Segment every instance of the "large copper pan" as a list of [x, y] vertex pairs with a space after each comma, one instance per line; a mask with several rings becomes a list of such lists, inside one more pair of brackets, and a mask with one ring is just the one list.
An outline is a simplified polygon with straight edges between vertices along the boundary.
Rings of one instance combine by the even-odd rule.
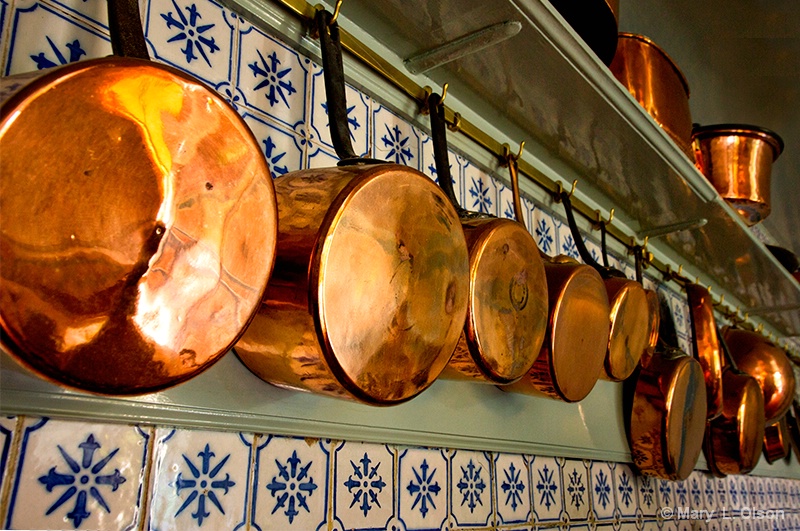
[[442, 191], [425, 175], [408, 167], [354, 158], [349, 138], [338, 25], [331, 21], [331, 14], [320, 9], [316, 18], [321, 40], [331, 134], [342, 163], [336, 168], [293, 171], [274, 180], [278, 198], [279, 226], [275, 272], [255, 318], [236, 345], [235, 352], [251, 371], [266, 381], [279, 386], [329, 395], [376, 405], [391, 405], [410, 399], [426, 389], [444, 369], [458, 341], [466, 317], [469, 283], [467, 246], [457, 213]]
[[595, 53], [604, 64], [609, 65], [614, 57], [618, 40], [619, 0], [549, 0], [552, 4], [573, 29]]
[[478, 382], [502, 385], [517, 381], [527, 372], [536, 360], [544, 338], [547, 322], [547, 288], [543, 263], [534, 240], [524, 225], [515, 221], [467, 211], [460, 207], [452, 186], [446, 138], [446, 125], [441, 95], [433, 93], [429, 98], [433, 146], [439, 184], [459, 214], [469, 250], [469, 301], [466, 322], [457, 346], [441, 377], [452, 379], [467, 379]]
[[765, 219], [770, 213], [770, 188], [772, 164], [782, 152], [784, 145], [783, 141], [776, 133], [764, 128], [741, 124], [720, 124], [693, 128], [692, 137], [695, 160], [700, 171], [708, 179], [718, 192], [740, 215], [748, 225], [753, 225]]
[[720, 415], [723, 407], [722, 359], [712, 301], [708, 289], [698, 284], [687, 283], [683, 286], [687, 294], [690, 319], [693, 336], [693, 355], [701, 364], [706, 385], [707, 403], [707, 419], [710, 420]]
[[[0, 318], [3, 348], [19, 362], [48, 379], [70, 387], [98, 393], [126, 395], [156, 391], [191, 378], [225, 354], [251, 318], [261, 298], [273, 266], [277, 218], [273, 183], [257, 142], [239, 115], [214, 91], [180, 71], [148, 60], [138, 15], [138, 2], [113, 2], [109, 5], [114, 49], [139, 58], [117, 56], [75, 63], [34, 75], [2, 79], [0, 119]], [[118, 40], [120, 24], [139, 40], [126, 49]]]

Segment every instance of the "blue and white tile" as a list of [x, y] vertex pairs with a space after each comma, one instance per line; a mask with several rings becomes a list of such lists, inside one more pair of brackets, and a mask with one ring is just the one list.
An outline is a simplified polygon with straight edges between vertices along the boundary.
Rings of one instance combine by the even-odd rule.
[[334, 449], [333, 498], [333, 518], [343, 529], [354, 530], [386, 530], [394, 515], [394, 499], [395, 485], [394, 454], [392, 449], [385, 445], [350, 442], [342, 442]]
[[413, 126], [386, 108], [373, 102], [372, 110], [373, 116], [372, 145], [374, 158], [412, 167], [421, 170], [422, 166], [420, 148], [420, 135]]
[[778, 491], [778, 496], [776, 496], [777, 484], [777, 480], [773, 478], [765, 478], [766, 506], [768, 508], [773, 508], [777, 506], [776, 504], [780, 495]]
[[246, 107], [260, 112], [294, 130], [298, 123], [306, 123], [308, 118], [307, 105], [307, 92], [309, 72], [311, 62], [290, 48], [253, 26], [248, 26], [239, 32], [239, 52], [236, 80], [236, 85], [244, 95]]
[[233, 529], [246, 524], [246, 509], [250, 483], [250, 467], [254, 438], [252, 434], [158, 428], [156, 432], [151, 474], [150, 505], [148, 516], [148, 528], [154, 531], [161, 530], [200, 528], [204, 525], [213, 529]]
[[638, 489], [638, 500], [641, 511], [644, 518], [650, 518], [658, 515], [658, 499], [656, 493], [658, 486], [658, 482], [656, 478], [636, 474], [636, 482]]
[[705, 484], [703, 474], [698, 471], [693, 471], [687, 480], [689, 492], [689, 504], [692, 510], [699, 511], [705, 509], [704, 496], [704, 492], [703, 494]]
[[616, 502], [616, 498], [614, 494], [613, 477], [613, 473], [611, 465], [605, 462], [592, 462], [590, 465], [590, 473], [591, 503], [594, 519], [600, 521], [611, 520], [615, 517]]
[[26, 418], [22, 426], [16, 473], [12, 485], [4, 527], [10, 529], [137, 529], [143, 508], [144, 481], [148, 444], [152, 431], [133, 426], [50, 420], [43, 418]]
[[252, 525], [264, 531], [276, 529], [287, 530], [295, 529], [304, 531], [316, 529], [325, 522], [328, 495], [330, 443], [324, 441], [268, 435], [257, 438], [254, 476], [252, 482]]
[[728, 503], [732, 510], [733, 511], [738, 512], [746, 501], [746, 482], [743, 482], [744, 478], [739, 476], [728, 476], [727, 490], [728, 496]]
[[[108, 2], [101, 0], [49, 0], [49, 2], [68, 13], [72, 14], [78, 18], [84, 20], [88, 23], [108, 33]], [[140, 0], [140, 3], [143, 7], [146, 2]]]
[[537, 204], [532, 211], [532, 215], [533, 229], [532, 233], [540, 250], [551, 257], [559, 254], [556, 224], [553, 216], [551, 212], [542, 208]]
[[564, 502], [564, 496], [560, 462], [554, 457], [533, 456], [530, 463], [531, 483], [531, 492], [533, 499], [534, 518], [536, 522], [545, 523], [561, 522], [562, 518]]
[[703, 507], [708, 511], [716, 511], [719, 506], [719, 502], [716, 487], [716, 478], [709, 474], [701, 474], [702, 479], [703, 501]]
[[[499, 181], [496, 181], [498, 185], [498, 205], [499, 217], [509, 219], [516, 220], [516, 214], [514, 204], [512, 188]], [[524, 210], [523, 211], [522, 216], [526, 223], [526, 229], [528, 228]]]
[[[435, 163], [432, 138], [421, 132], [421, 171], [439, 185], [439, 179], [438, 170]], [[461, 206], [463, 206], [464, 188], [461, 167], [461, 163], [465, 161], [452, 151], [448, 150], [449, 167], [451, 182], [455, 195]]]
[[308, 149], [308, 153], [306, 165], [307, 168], [327, 168], [336, 166], [340, 159], [337, 156], [334, 152], [321, 145], [309, 144]]
[[602, 250], [601, 246], [593, 240], [589, 238], [584, 238], [584, 243], [591, 256], [595, 261], [601, 265], [603, 265]]
[[242, 114], [244, 120], [254, 135], [260, 148], [266, 159], [273, 179], [279, 177], [287, 173], [301, 169], [304, 156], [304, 140], [295, 134], [284, 129], [259, 116], [253, 114], [246, 110]]
[[619, 513], [622, 518], [635, 518], [638, 505], [638, 497], [636, 480], [633, 470], [629, 465], [621, 463], [617, 463], [614, 468], [614, 490], [616, 498], [616, 502]]
[[499, 211], [498, 186], [495, 180], [486, 172], [471, 162], [467, 162], [462, 168], [465, 187], [465, 198], [463, 206], [469, 210], [493, 215], [497, 216]]
[[408, 448], [400, 447], [398, 451], [398, 472], [397, 485], [399, 518], [407, 531], [440, 530], [448, 526], [447, 506], [448, 461], [444, 451], [438, 449]]
[[150, 47], [151, 57], [187, 72], [213, 86], [232, 79], [233, 68], [232, 53], [234, 36], [237, 19], [231, 12], [212, 0], [164, 0], [148, 2], [145, 20], [145, 35]]
[[11, 450], [13, 442], [14, 433], [18, 419], [16, 416], [5, 416], [0, 416], [0, 486], [5, 485], [7, 473], [10, 465]]
[[492, 487], [494, 480], [491, 467], [492, 459], [490, 455], [484, 452], [480, 452], [461, 450], [453, 450], [450, 456], [449, 477], [451, 507], [450, 516], [453, 525], [458, 528], [470, 528], [491, 526], [493, 522]]
[[716, 497], [716, 501], [718, 510], [731, 509], [731, 502], [728, 487], [727, 477], [714, 478], [715, 486], [714, 486]]
[[[371, 99], [367, 96], [353, 87], [346, 84], [345, 90], [348, 126], [353, 149], [356, 155], [364, 156], [368, 154], [370, 146], [369, 142], [372, 137], [370, 133], [370, 119]], [[310, 66], [311, 76], [310, 99], [310, 140], [322, 143], [333, 151], [333, 146], [330, 134], [327, 100], [322, 67], [312, 62]]]
[[678, 524], [676, 521], [672, 520], [666, 520], [661, 522], [661, 526], [660, 527], [661, 531], [678, 531]]
[[[674, 482], [662, 479], [655, 479], [656, 495], [656, 502], [659, 509], [664, 508], [673, 509], [676, 505], [676, 498], [674, 492]], [[659, 516], [665, 516], [662, 511], [659, 510]]]
[[759, 509], [765, 509], [770, 508], [767, 503], [767, 495], [766, 488], [767, 478], [756, 478], [752, 478], [754, 486], [753, 491], [756, 495], [756, 499], [753, 506]]
[[499, 453], [494, 455], [496, 503], [496, 509], [498, 525], [523, 524], [532, 520], [531, 490], [530, 473], [528, 463], [524, 456], [516, 454]]
[[687, 510], [691, 507], [690, 486], [690, 482], [688, 477], [687, 479], [673, 482], [673, 508], [677, 511], [678, 507]]
[[111, 53], [110, 41], [107, 34], [87, 24], [83, 24], [74, 18], [46, 3], [32, 0], [19, 0], [13, 6], [10, 16], [9, 40], [6, 60], [1, 74], [5, 76], [60, 66], [82, 60], [107, 56]]
[[576, 244], [568, 224], [563, 220], [557, 217], [554, 217], [554, 222], [556, 227], [557, 241], [557, 254], [568, 256], [580, 261], [580, 258]]
[[565, 510], [571, 522], [586, 520], [589, 518], [590, 510], [591, 494], [589, 490], [589, 479], [588, 470], [585, 462], [580, 460], [566, 459], [562, 468], [562, 474], [564, 501]]

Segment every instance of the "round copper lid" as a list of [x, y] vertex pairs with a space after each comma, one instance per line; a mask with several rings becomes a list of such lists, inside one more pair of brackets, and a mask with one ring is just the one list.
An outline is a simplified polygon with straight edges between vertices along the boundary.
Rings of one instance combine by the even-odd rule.
[[509, 383], [522, 377], [535, 362], [545, 336], [548, 316], [547, 289], [544, 266], [535, 242], [529, 232], [521, 224], [505, 219], [494, 219], [488, 222], [489, 230], [482, 230], [479, 237], [470, 246], [470, 302], [466, 332], [472, 356], [479, 368], [494, 383]]
[[332, 371], [347, 389], [360, 399], [373, 403], [393, 403], [411, 398], [428, 387], [444, 368], [458, 341], [466, 318], [468, 291], [468, 254], [463, 232], [457, 216], [439, 188], [423, 174], [405, 167], [386, 164], [364, 171], [339, 194], [322, 224], [312, 260], [310, 278], [312, 311], [326, 359]]
[[158, 390], [185, 380], [208, 367], [228, 350], [250, 319], [262, 296], [273, 265], [277, 220], [275, 194], [269, 172], [255, 139], [237, 114], [220, 96], [175, 69], [140, 60], [113, 57], [74, 64], [42, 75], [3, 104], [0, 126], [0, 262], [0, 311], [3, 345], [17, 360], [47, 378], [75, 388], [105, 394], [135, 394]]
[[607, 353], [604, 365], [606, 376], [613, 381], [622, 381], [632, 374], [647, 346], [650, 339], [651, 327], [650, 309], [645, 291], [641, 284], [630, 280], [619, 278], [611, 278], [605, 280], [611, 307], [610, 315], [611, 327]]
[[664, 419], [665, 430], [661, 433], [665, 440], [663, 446], [667, 470], [668, 474], [676, 479], [685, 479], [692, 472], [701, 451], [706, 422], [706, 402], [705, 383], [701, 366], [694, 358], [683, 356], [674, 361], [676, 367], [668, 374], [669, 384], [665, 396], [666, 412]]

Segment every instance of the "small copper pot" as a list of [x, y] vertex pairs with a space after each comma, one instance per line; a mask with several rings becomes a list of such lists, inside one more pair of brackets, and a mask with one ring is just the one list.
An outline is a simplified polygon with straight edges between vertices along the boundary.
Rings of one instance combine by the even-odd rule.
[[708, 179], [718, 192], [741, 216], [748, 225], [757, 224], [770, 214], [770, 181], [772, 165], [784, 148], [783, 140], [775, 133], [767, 129], [743, 124], [722, 124], [697, 127], [693, 130], [692, 137], [695, 158], [698, 169]]

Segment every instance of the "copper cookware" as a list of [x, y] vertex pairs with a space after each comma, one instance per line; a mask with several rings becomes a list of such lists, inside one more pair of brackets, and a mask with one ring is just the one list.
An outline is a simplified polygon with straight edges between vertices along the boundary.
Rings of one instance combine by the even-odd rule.
[[694, 162], [694, 153], [692, 149], [692, 122], [689, 104], [689, 87], [685, 77], [676, 64], [663, 49], [645, 36], [628, 33], [620, 33], [615, 56], [610, 65], [611, 72], [687, 156]]
[[786, 415], [778, 421], [765, 427], [763, 446], [763, 453], [767, 462], [771, 464], [789, 456], [791, 441]]
[[723, 363], [722, 383], [724, 390], [722, 414], [707, 423], [703, 449], [709, 469], [716, 476], [743, 474], [750, 472], [757, 464], [761, 454], [765, 433], [764, 398], [758, 383], [755, 378], [738, 369], [721, 334], [718, 342], [724, 354]]
[[706, 415], [706, 396], [702, 369], [699, 362], [682, 351], [669, 345], [678, 343], [669, 309], [662, 308], [661, 317], [660, 344], [645, 367], [640, 367], [637, 374], [629, 380], [628, 388], [633, 390], [628, 428], [629, 441], [633, 463], [642, 474], [672, 480], [684, 480], [693, 470], [701, 451]]
[[658, 343], [660, 319], [660, 304], [657, 292], [646, 288], [645, 292], [648, 305], [648, 313], [649, 333], [647, 346], [640, 359], [640, 366], [646, 367], [654, 353]]
[[452, 186], [446, 140], [446, 125], [441, 95], [433, 93], [428, 100], [431, 119], [433, 145], [439, 184], [459, 214], [469, 250], [469, 301], [466, 322], [457, 346], [441, 377], [452, 379], [467, 379], [483, 383], [508, 384], [521, 378], [535, 362], [544, 338], [547, 321], [547, 288], [543, 263], [534, 240], [524, 225], [512, 220], [466, 211], [460, 207]]
[[[191, 378], [225, 354], [252, 316], [262, 296], [273, 265], [277, 218], [274, 187], [259, 145], [235, 110], [212, 90], [178, 70], [148, 60], [136, 2], [110, 4], [114, 51], [141, 58], [115, 56], [75, 63], [43, 73], [3, 79], [0, 125], [0, 318], [3, 348], [21, 363], [46, 378], [70, 387], [97, 393], [127, 395], [159, 390]], [[136, 42], [125, 44], [118, 39], [120, 25], [126, 26]]]
[[765, 219], [771, 211], [770, 200], [770, 180], [772, 165], [784, 148], [783, 140], [775, 133], [765, 128], [741, 124], [720, 124], [693, 128], [692, 137], [695, 159], [699, 170], [708, 179], [718, 192], [740, 215], [748, 225], [753, 225]]
[[752, 376], [757, 380], [764, 396], [765, 420], [766, 424], [772, 424], [781, 418], [791, 406], [795, 391], [795, 377], [790, 360], [784, 351], [774, 345], [758, 333], [742, 329], [726, 328], [723, 332], [724, 338], [731, 352], [732, 357], [739, 369]]
[[796, 460], [800, 463], [800, 424], [798, 421], [798, 415], [799, 409], [797, 401], [793, 401], [793, 406], [787, 413], [785, 417], [787, 425], [789, 429], [791, 448]]
[[617, 45], [618, 38], [619, 0], [550, 0], [550, 2], [575, 31], [594, 52], [604, 64], [609, 65], [614, 57]]
[[236, 345], [235, 352], [251, 371], [266, 381], [279, 386], [340, 397], [376, 405], [391, 405], [410, 399], [426, 389], [444, 369], [458, 341], [466, 317], [469, 283], [467, 247], [457, 214], [442, 191], [425, 175], [408, 167], [354, 158], [349, 138], [338, 25], [331, 21], [331, 14], [321, 9], [315, 17], [321, 38], [331, 134], [342, 163], [336, 168], [293, 171], [274, 180], [278, 196], [279, 226], [275, 272], [255, 318]]
[[721, 414], [723, 405], [722, 360], [712, 302], [708, 289], [698, 284], [688, 283], [683, 285], [687, 294], [690, 319], [693, 335], [693, 355], [700, 363], [703, 370], [706, 387], [707, 401], [707, 419], [711, 420]]

